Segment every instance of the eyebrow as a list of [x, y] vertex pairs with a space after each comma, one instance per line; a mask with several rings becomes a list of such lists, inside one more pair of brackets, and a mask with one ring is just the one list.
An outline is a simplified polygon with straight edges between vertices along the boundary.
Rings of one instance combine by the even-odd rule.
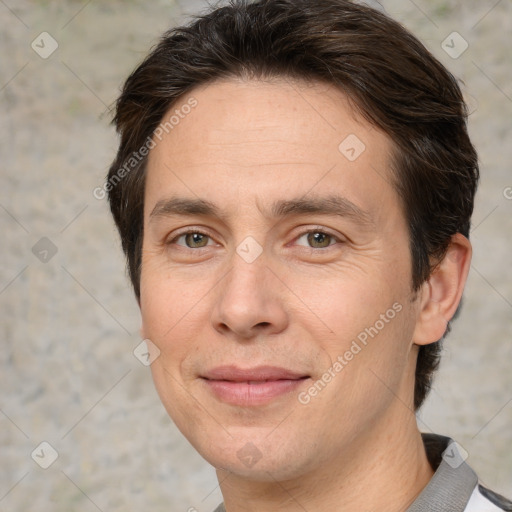
[[[370, 214], [343, 196], [337, 195], [305, 198], [301, 197], [286, 200], [279, 200], [273, 203], [270, 208], [270, 216], [276, 219], [294, 215], [316, 214], [333, 215], [351, 219], [364, 226], [374, 226], [374, 222]], [[194, 215], [217, 217], [222, 220], [227, 220], [228, 216], [217, 206], [208, 200], [179, 197], [171, 197], [171, 198], [159, 200], [150, 214], [150, 221], [162, 217]]]

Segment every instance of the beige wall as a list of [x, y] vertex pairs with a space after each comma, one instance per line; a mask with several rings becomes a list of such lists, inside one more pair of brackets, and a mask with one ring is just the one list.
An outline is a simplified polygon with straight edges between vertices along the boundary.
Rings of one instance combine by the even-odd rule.
[[[105, 108], [112, 103], [124, 78], [161, 34], [180, 17], [181, 8], [169, 1], [6, 1], [0, 3], [0, 169], [2, 180], [0, 191], [0, 300], [2, 343], [0, 354], [0, 437], [1, 443], [0, 510], [77, 511], [186, 510], [211, 511], [221, 499], [213, 470], [190, 447], [165, 414], [151, 382], [149, 371], [131, 353], [139, 342], [139, 314], [124, 274], [120, 246], [104, 200], [94, 199], [93, 190], [101, 184], [117, 143]], [[512, 496], [512, 257], [512, 158], [512, 70], [509, 43], [512, 37], [512, 3], [505, 1], [468, 2], [384, 0], [387, 11], [408, 26], [466, 85], [474, 109], [469, 127], [481, 157], [482, 181], [474, 216], [474, 259], [462, 314], [446, 344], [443, 364], [431, 397], [420, 416], [420, 429], [454, 436], [469, 453], [469, 461], [486, 485]], [[470, 47], [455, 60], [443, 51], [441, 43], [453, 31], [460, 32]], [[43, 440], [51, 444], [59, 456], [45, 471], [30, 456]], [[58, 43], [57, 51], [44, 60], [31, 47], [31, 42], [44, 57], [54, 43], [41, 32], [48, 32]], [[51, 451], [45, 445], [33, 454], [39, 462], [50, 461]], [[204, 2], [182, 3], [187, 11]]]

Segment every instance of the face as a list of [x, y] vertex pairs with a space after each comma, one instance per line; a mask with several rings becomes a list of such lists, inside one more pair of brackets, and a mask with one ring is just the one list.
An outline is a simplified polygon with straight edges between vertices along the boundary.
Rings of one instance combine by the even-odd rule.
[[151, 367], [156, 388], [171, 418], [199, 453], [214, 466], [259, 480], [299, 476], [350, 452], [367, 437], [383, 435], [412, 414], [402, 403], [412, 404], [415, 360], [414, 330], [419, 308], [411, 293], [411, 264], [407, 226], [391, 179], [390, 158], [392, 143], [387, 136], [371, 126], [352, 110], [343, 93], [328, 85], [284, 81], [265, 82], [221, 80], [191, 92], [198, 105], [158, 140], [149, 155], [145, 196], [141, 296], [142, 332], [161, 352]]

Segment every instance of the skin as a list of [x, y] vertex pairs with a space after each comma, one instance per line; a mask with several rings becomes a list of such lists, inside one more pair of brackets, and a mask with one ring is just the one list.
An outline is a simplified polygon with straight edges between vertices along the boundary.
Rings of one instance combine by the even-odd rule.
[[[394, 144], [389, 137], [372, 126], [351, 108], [344, 94], [330, 85], [284, 80], [263, 81], [226, 79], [191, 91], [199, 105], [156, 144], [149, 156], [145, 196], [141, 293], [142, 337], [150, 339], [161, 352], [151, 366], [156, 389], [167, 411], [185, 437], [217, 471], [227, 511], [318, 511], [405, 510], [434, 474], [425, 455], [413, 408], [414, 373], [418, 346], [440, 339], [460, 300], [471, 257], [471, 246], [462, 235], [454, 235], [447, 256], [419, 292], [413, 294], [408, 230], [399, 198], [391, 183], [390, 155]], [[213, 395], [200, 376], [207, 370], [226, 363], [249, 369], [258, 365], [280, 366], [308, 375], [298, 389], [260, 406], [228, 405]], [[307, 391], [350, 347], [352, 342], [398, 302], [402, 309], [306, 405], [299, 402], [297, 393]], [[272, 216], [269, 209], [276, 200], [319, 199], [337, 193], [365, 212], [339, 215], [316, 212]], [[219, 208], [221, 215], [188, 214], [151, 215], [158, 203], [173, 197], [208, 200]], [[355, 134], [367, 147], [355, 161], [349, 161], [337, 147], [349, 134]], [[261, 247], [262, 253], [250, 264], [237, 253], [237, 247], [250, 235]], [[249, 467], [237, 452], [247, 446], [261, 458]], [[186, 228], [204, 235], [184, 237]], [[320, 230], [332, 236], [312, 235]]]

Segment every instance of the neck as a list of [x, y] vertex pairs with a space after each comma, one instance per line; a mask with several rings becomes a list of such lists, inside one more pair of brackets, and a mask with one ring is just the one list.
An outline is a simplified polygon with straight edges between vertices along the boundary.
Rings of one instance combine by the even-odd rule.
[[[414, 415], [397, 399], [396, 408], [378, 421], [378, 426], [358, 435], [343, 453], [337, 453], [318, 468], [293, 480], [258, 482], [218, 469], [217, 474], [224, 499], [226, 512], [304, 512], [359, 512], [363, 510], [378, 510], [382, 512], [393, 512], [406, 509], [426, 485], [433, 475], [433, 471], [428, 461]], [[397, 414], [402, 417], [397, 423]]]

